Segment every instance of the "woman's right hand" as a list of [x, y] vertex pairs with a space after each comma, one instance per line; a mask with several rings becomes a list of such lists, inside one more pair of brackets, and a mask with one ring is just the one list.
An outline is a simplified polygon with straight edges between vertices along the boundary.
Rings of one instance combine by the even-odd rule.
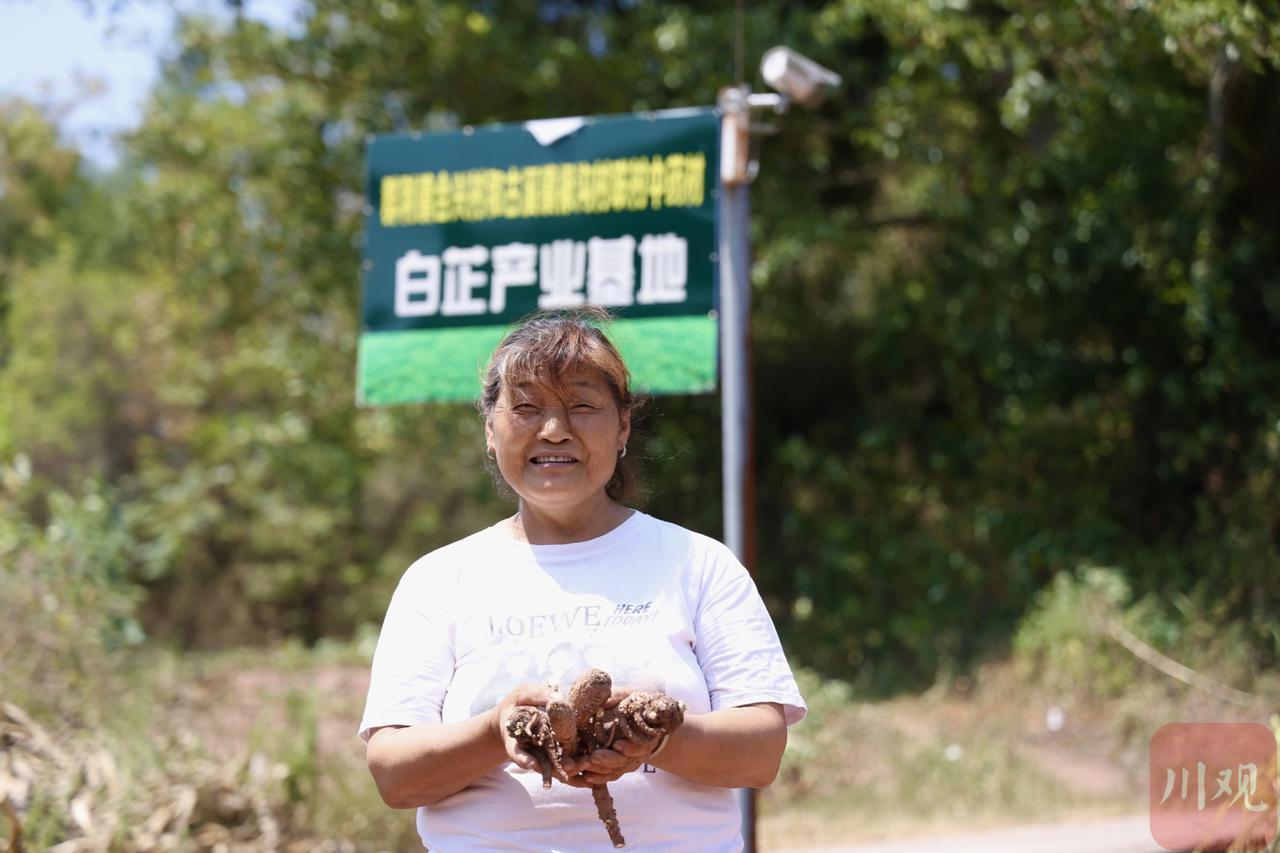
[[521, 748], [515, 738], [508, 733], [507, 721], [517, 706], [526, 705], [544, 707], [549, 699], [550, 687], [545, 684], [526, 683], [515, 688], [497, 705], [495, 716], [496, 734], [503, 746], [510, 760], [521, 768], [535, 772], [540, 772], [538, 761], [527, 751]]

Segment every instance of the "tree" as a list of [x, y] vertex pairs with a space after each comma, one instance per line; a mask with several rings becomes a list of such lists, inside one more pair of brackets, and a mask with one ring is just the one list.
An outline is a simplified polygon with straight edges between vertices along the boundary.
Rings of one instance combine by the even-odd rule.
[[[1138, 593], [1199, 595], [1214, 618], [1247, 619], [1260, 663], [1280, 656], [1273, 625], [1280, 564], [1280, 489], [1276, 489], [1280, 318], [1275, 197], [1279, 60], [1276, 16], [1253, 3], [1165, 3], [836, 0], [754, 4], [746, 17], [747, 57], [784, 42], [844, 74], [844, 88], [818, 112], [787, 115], [783, 134], [763, 139], [753, 216], [761, 587], [803, 660], [887, 688], [929, 679], [1002, 644], [1033, 593], [1057, 573], [1087, 561], [1121, 565]], [[33, 327], [9, 327], [19, 353], [5, 372], [21, 434], [0, 448], [29, 447], [55, 482], [86, 470], [108, 479], [128, 508], [151, 629], [195, 643], [288, 633], [314, 638], [377, 619], [394, 580], [416, 554], [491, 521], [500, 510], [482, 472], [479, 419], [464, 406], [358, 411], [352, 406], [363, 139], [367, 133], [710, 103], [731, 76], [732, 13], [668, 3], [315, 2], [299, 5], [295, 25], [281, 32], [249, 19], [184, 17], [143, 124], [128, 140], [125, 164], [68, 251], [38, 274], [41, 297], [23, 308]], [[645, 443], [653, 512], [715, 534], [719, 525], [717, 400], [657, 399]], [[54, 367], [78, 347], [103, 370], [74, 387], [75, 403], [53, 399]], [[80, 287], [97, 288], [110, 307], [77, 338], [70, 320]], [[105, 435], [68, 456], [56, 436]], [[149, 326], [132, 344], [120, 329], [131, 311]], [[36, 412], [59, 412], [45, 435]]]
[[[57, 248], [58, 220], [86, 189], [77, 152], [60, 143], [55, 126], [35, 105], [20, 99], [0, 99], [0, 212], [0, 328], [9, 309], [11, 280], [19, 269], [49, 256]], [[8, 350], [7, 339], [0, 332], [0, 366], [4, 365]]]

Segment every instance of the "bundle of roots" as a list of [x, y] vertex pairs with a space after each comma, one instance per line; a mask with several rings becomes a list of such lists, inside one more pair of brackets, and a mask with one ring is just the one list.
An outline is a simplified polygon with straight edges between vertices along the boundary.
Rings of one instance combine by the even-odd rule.
[[[683, 703], [665, 694], [634, 692], [612, 708], [603, 708], [612, 691], [611, 677], [601, 670], [592, 669], [577, 679], [565, 695], [554, 689], [545, 707], [518, 706], [507, 719], [507, 732], [539, 762], [544, 788], [550, 788], [553, 777], [567, 783], [568, 777], [563, 768], [563, 758], [579, 759], [600, 748], [607, 748], [619, 737], [643, 741], [668, 735], [682, 724], [685, 710]], [[605, 783], [592, 786], [593, 796], [600, 819], [604, 823], [614, 847], [625, 847], [612, 798]]]

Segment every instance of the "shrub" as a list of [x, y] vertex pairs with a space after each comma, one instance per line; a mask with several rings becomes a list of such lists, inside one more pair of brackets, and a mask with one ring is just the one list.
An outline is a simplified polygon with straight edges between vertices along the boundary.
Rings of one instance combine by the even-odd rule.
[[1107, 632], [1109, 624], [1123, 619], [1131, 598], [1128, 582], [1118, 569], [1083, 565], [1075, 572], [1061, 572], [1036, 597], [1014, 635], [1014, 650], [1023, 677], [1041, 679], [1050, 688], [1074, 693], [1078, 691], [1100, 697], [1118, 695], [1137, 675], [1137, 665], [1132, 656], [1110, 638]]

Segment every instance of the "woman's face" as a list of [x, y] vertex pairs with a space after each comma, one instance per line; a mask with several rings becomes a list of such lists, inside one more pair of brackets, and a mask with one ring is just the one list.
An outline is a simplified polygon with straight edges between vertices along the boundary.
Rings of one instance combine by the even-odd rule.
[[486, 427], [486, 438], [504, 478], [521, 499], [539, 509], [579, 505], [603, 494], [630, 433], [629, 412], [620, 411], [606, 382], [595, 371], [583, 370], [565, 376], [563, 393], [531, 382], [503, 389]]

